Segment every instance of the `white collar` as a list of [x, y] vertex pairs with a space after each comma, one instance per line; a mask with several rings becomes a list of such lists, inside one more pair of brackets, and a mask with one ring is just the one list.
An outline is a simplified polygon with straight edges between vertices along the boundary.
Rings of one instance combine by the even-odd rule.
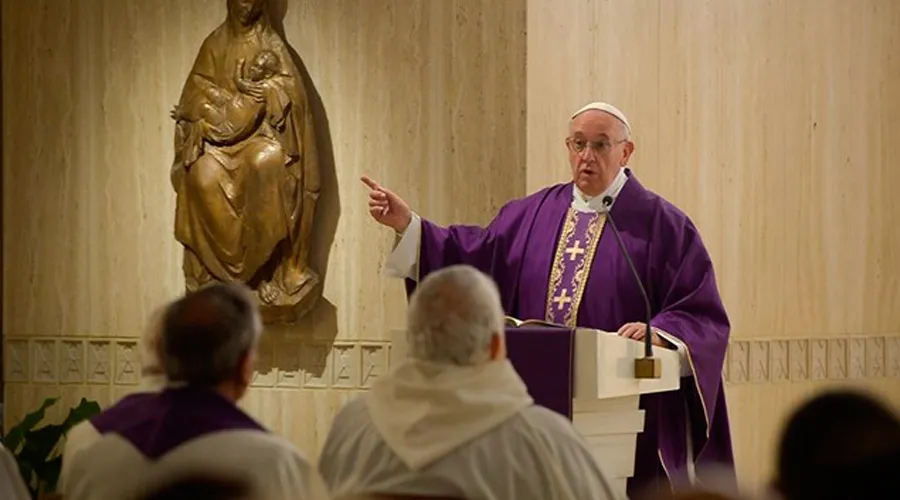
[[614, 203], [623, 187], [628, 179], [623, 166], [610, 185], [604, 192], [597, 196], [591, 197], [586, 195], [578, 189], [577, 185], [573, 185], [573, 195], [572, 208], [582, 212], [599, 212], [605, 210], [602, 201], [606, 196], [612, 197]]

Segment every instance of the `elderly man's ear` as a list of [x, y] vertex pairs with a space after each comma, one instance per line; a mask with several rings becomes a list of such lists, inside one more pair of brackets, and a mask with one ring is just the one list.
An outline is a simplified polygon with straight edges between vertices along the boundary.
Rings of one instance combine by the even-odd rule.
[[239, 379], [238, 381], [241, 386], [248, 386], [252, 383], [257, 359], [257, 354], [256, 349], [252, 349], [244, 354], [241, 359], [240, 366], [240, 370], [238, 374]]
[[496, 333], [491, 337], [490, 348], [490, 360], [496, 360], [501, 359], [506, 357], [506, 353], [504, 337], [502, 333]]

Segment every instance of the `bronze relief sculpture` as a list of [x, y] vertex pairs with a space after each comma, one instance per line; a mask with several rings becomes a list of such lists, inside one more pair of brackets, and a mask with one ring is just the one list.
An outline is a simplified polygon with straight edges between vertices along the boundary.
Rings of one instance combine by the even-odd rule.
[[175, 158], [170, 176], [176, 193], [175, 237], [184, 247], [183, 269], [188, 292], [215, 281], [245, 283], [257, 292], [266, 322], [292, 322], [310, 310], [321, 292], [318, 275], [309, 266], [309, 251], [314, 211], [319, 192], [319, 169], [314, 130], [307, 90], [283, 38], [271, 26], [265, 0], [227, 0], [227, 19], [204, 40], [172, 115], [175, 122]]

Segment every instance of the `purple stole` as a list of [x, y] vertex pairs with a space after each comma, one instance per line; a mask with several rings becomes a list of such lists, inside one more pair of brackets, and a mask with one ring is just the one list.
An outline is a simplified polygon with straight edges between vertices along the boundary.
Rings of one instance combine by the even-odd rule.
[[557, 245], [551, 268], [546, 305], [546, 321], [574, 328], [577, 326], [577, 315], [599, 241], [606, 222], [606, 216], [597, 212], [582, 212], [569, 207]]
[[212, 390], [189, 386], [182, 388], [169, 388], [160, 393], [140, 393], [127, 396], [118, 403], [92, 418], [91, 423], [100, 434], [114, 433], [128, 441], [148, 459], [155, 460], [184, 443], [213, 433], [234, 430], [249, 430], [265, 432], [264, 428], [230, 401]]

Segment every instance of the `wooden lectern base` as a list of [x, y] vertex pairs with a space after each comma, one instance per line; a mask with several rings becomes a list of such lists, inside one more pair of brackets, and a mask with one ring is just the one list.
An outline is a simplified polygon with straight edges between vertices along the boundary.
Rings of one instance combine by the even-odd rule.
[[609, 478], [612, 486], [622, 498], [626, 498], [627, 479], [633, 476], [637, 434], [643, 431], [644, 421], [644, 411], [639, 409], [639, 395], [633, 395], [600, 400], [574, 400], [573, 424], [591, 448], [593, 455]]

